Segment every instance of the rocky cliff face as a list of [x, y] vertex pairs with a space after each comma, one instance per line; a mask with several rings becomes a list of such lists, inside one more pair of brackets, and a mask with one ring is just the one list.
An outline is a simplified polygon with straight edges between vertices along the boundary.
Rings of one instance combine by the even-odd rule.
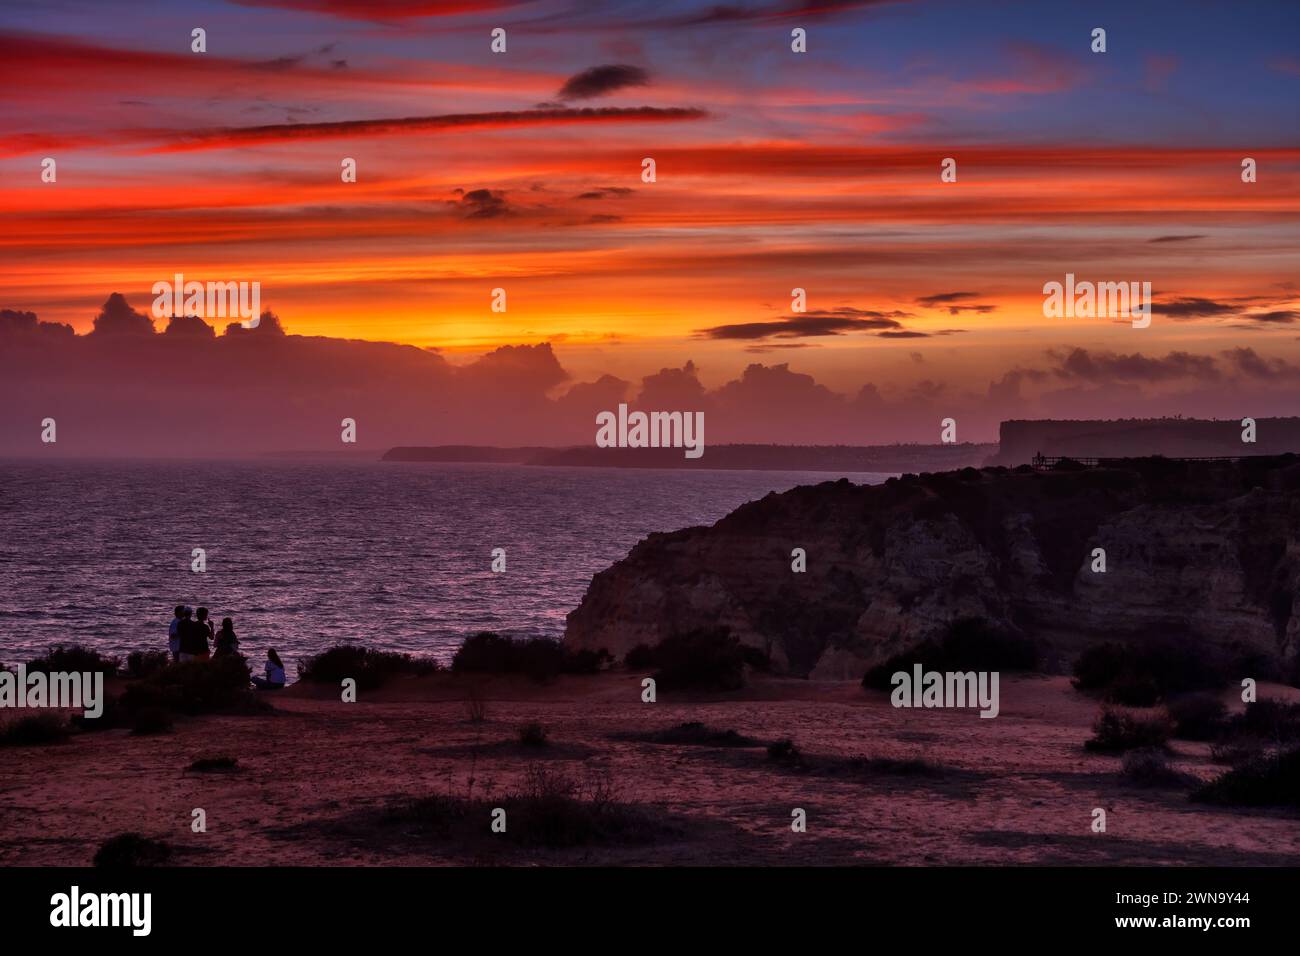
[[[1084, 645], [1105, 638], [1148, 639], [1178, 637], [1268, 657], [1286, 667], [1295, 659], [1300, 631], [1300, 457], [1286, 456], [1211, 463], [1137, 459], [1116, 468], [1046, 472], [994, 468], [892, 479], [882, 486], [857, 486], [845, 480], [800, 488], [744, 505], [714, 525], [649, 536], [626, 559], [595, 576], [580, 606], [567, 616], [566, 644], [623, 654], [633, 647], [710, 624], [725, 624], [746, 643], [769, 651], [776, 665], [795, 675], [832, 678], [859, 677], [866, 667], [941, 632], [956, 618], [978, 616], [1038, 638], [1051, 665], [1062, 666]], [[792, 571], [794, 548], [806, 551], [807, 571]], [[1096, 547], [1105, 550], [1105, 573], [1092, 571]]]

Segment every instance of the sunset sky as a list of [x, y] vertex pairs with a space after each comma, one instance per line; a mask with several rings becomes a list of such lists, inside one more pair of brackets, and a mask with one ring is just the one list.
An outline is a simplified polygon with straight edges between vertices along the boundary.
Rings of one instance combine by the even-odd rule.
[[[748, 4], [305, 0], [179, 3], [58, 0], [0, 8], [0, 208], [3, 218], [0, 306], [86, 331], [111, 292], [148, 314], [153, 283], [182, 272], [187, 279], [260, 281], [263, 301], [291, 333], [417, 344], [464, 364], [502, 345], [550, 345], [573, 382], [610, 374], [629, 381], [692, 361], [703, 384], [716, 389], [754, 363], [783, 364], [846, 396], [870, 381], [886, 396], [1029, 396], [1067, 386], [1098, 398], [1033, 409], [1107, 414], [1106, 387], [1201, 396], [1186, 411], [1206, 415], [1215, 394], [1268, 387], [1280, 414], [1300, 382], [1300, 4], [1278, 3], [757, 2]], [[1070, 272], [1085, 280], [1152, 282], [1156, 317], [1147, 330], [1109, 319], [1044, 319], [1042, 285]], [[807, 289], [808, 313], [791, 314], [792, 288]], [[790, 52], [792, 28], [807, 29], [807, 54]], [[507, 53], [490, 52], [492, 28], [507, 29]], [[57, 184], [41, 183], [42, 158], [57, 160]], [[1241, 182], [1242, 157], [1258, 161], [1258, 182]], [[1106, 28], [1107, 53], [1090, 52], [1092, 28]], [[492, 288], [506, 288], [508, 312], [490, 311]], [[192, 28], [206, 29], [207, 53], [190, 52]], [[957, 160], [957, 183], [939, 181], [944, 157]], [[341, 182], [342, 158], [356, 159], [358, 182]], [[656, 159], [657, 183], [641, 182], [642, 158]]]

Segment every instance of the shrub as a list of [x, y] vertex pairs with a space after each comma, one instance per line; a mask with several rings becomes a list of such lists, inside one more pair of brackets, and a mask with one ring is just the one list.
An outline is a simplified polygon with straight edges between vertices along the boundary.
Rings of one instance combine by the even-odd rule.
[[[490, 632], [480, 632], [467, 638], [453, 657], [451, 668], [454, 672], [500, 673], [515, 672], [516, 657], [515, 642], [510, 638]], [[560, 647], [556, 644], [557, 653]]]
[[943, 669], [960, 671], [983, 670], [1032, 671], [1038, 666], [1038, 652], [1032, 640], [999, 627], [982, 618], [967, 617], [956, 620], [950, 625], [941, 645], [947, 664]]
[[522, 673], [537, 681], [549, 681], [565, 671], [565, 650], [558, 641], [542, 638], [529, 638], [511, 642], [512, 648], [510, 665], [506, 672]]
[[1264, 753], [1229, 771], [1195, 791], [1192, 800], [1227, 805], [1300, 807], [1300, 747], [1279, 753]]
[[1254, 737], [1284, 745], [1300, 742], [1300, 704], [1288, 704], [1275, 700], [1260, 700], [1247, 704], [1243, 713], [1234, 716], [1227, 724], [1227, 734], [1232, 737]]
[[652, 668], [656, 665], [654, 653], [654, 649], [648, 644], [640, 644], [629, 650], [624, 656], [624, 664], [628, 669], [637, 670], [647, 670]]
[[372, 690], [381, 686], [394, 676], [401, 675], [421, 676], [441, 669], [435, 661], [405, 653], [375, 650], [358, 645], [340, 644], [299, 662], [298, 671], [300, 679], [314, 683], [338, 684], [345, 679], [354, 679], [358, 689]]
[[1110, 702], [1137, 707], [1151, 706], [1178, 693], [1216, 689], [1224, 684], [1230, 667], [1221, 656], [1206, 649], [1168, 641], [1151, 641], [1139, 645], [1108, 642], [1089, 647], [1075, 662], [1073, 686], [1080, 691], [1098, 693]]
[[547, 638], [525, 638], [515, 639], [490, 632], [482, 632], [468, 637], [453, 657], [451, 669], [459, 673], [523, 674], [539, 681], [549, 681], [561, 674], [584, 674], [598, 672], [611, 658], [607, 651], [569, 651], [558, 641]]
[[131, 735], [140, 736], [158, 734], [169, 732], [173, 729], [173, 720], [171, 714], [166, 707], [158, 705], [148, 705], [142, 707], [134, 713], [131, 723], [132, 727]]
[[1103, 642], [1089, 647], [1074, 661], [1072, 685], [1078, 690], [1088, 692], [1105, 690], [1128, 662], [1129, 650], [1126, 646], [1115, 642]]
[[1094, 737], [1085, 743], [1086, 750], [1102, 752], [1120, 752], [1133, 749], [1163, 746], [1169, 738], [1172, 729], [1167, 717], [1162, 714], [1143, 716], [1127, 710], [1105, 707], [1094, 724]]
[[381, 822], [388, 824], [416, 825], [428, 835], [443, 839], [465, 832], [470, 817], [481, 803], [454, 797], [449, 794], [434, 794], [430, 796], [406, 801], [389, 808], [382, 816]]
[[661, 837], [667, 829], [642, 808], [618, 800], [608, 776], [592, 770], [581, 782], [569, 777], [562, 772], [534, 764], [527, 770], [522, 788], [507, 798], [506, 804], [510, 809], [510, 833], [521, 842], [555, 848], [588, 845], [631, 844], [650, 843]]
[[238, 758], [227, 756], [215, 756], [194, 759], [188, 770], [199, 772], [222, 772], [236, 770], [238, 762]]
[[1266, 748], [1261, 741], [1253, 739], [1233, 740], [1216, 743], [1211, 747], [1211, 759], [1217, 763], [1239, 766], [1249, 762], [1265, 754]]
[[125, 677], [135, 679], [143, 678], [151, 675], [166, 667], [170, 661], [170, 654], [165, 651], [132, 651], [127, 656], [125, 668], [123, 672]]
[[648, 733], [636, 738], [655, 743], [695, 746], [732, 747], [751, 747], [759, 745], [759, 741], [742, 735], [733, 729], [721, 730], [711, 729], [701, 722], [687, 722], [668, 729]]
[[927, 640], [909, 650], [896, 655], [868, 670], [861, 681], [865, 688], [883, 690], [892, 688], [892, 674], [902, 671], [910, 674], [917, 663], [927, 669], [948, 672], [984, 671], [1032, 671], [1039, 665], [1037, 648], [1031, 639], [1004, 629], [982, 618], [963, 618], [952, 622], [940, 641]]
[[1202, 741], [1214, 739], [1223, 730], [1226, 707], [1216, 694], [1209, 692], [1198, 692], [1179, 696], [1172, 699], [1167, 706], [1167, 711], [1174, 724], [1174, 736], [1181, 739]]
[[204, 661], [192, 661], [170, 664], [147, 677], [131, 684], [122, 694], [120, 702], [126, 712], [133, 716], [153, 707], [186, 714], [196, 714], [245, 709], [252, 711], [266, 708], [265, 704], [255, 697], [249, 687], [249, 670], [243, 656], [231, 655]]
[[44, 712], [19, 718], [0, 726], [0, 747], [9, 746], [38, 746], [64, 741], [70, 734], [70, 726], [58, 713]]
[[752, 648], [745, 647], [726, 627], [699, 629], [665, 638], [653, 649], [654, 677], [660, 687], [666, 689], [732, 690], [743, 688], [745, 681], [745, 665], [765, 664], [767, 656]]
[[547, 731], [540, 723], [530, 722], [519, 729], [518, 734], [519, 743], [524, 747], [541, 748], [549, 744]]
[[469, 688], [466, 704], [467, 717], [471, 723], [483, 723], [487, 718], [487, 700], [481, 687], [474, 685]]
[[920, 758], [860, 757], [855, 757], [839, 763], [830, 763], [830, 772], [833, 774], [841, 769], [858, 775], [883, 775], [937, 777], [943, 777], [948, 771], [943, 766]]
[[613, 659], [608, 650], [602, 649], [597, 651], [586, 649], [571, 652], [566, 649], [562, 664], [563, 672], [567, 674], [593, 674], [598, 673], [610, 664]]
[[128, 832], [109, 839], [102, 843], [92, 859], [96, 867], [116, 869], [159, 866], [165, 864], [171, 856], [171, 847], [165, 842], [144, 837], [136, 833]]
[[[576, 779], [559, 770], [536, 764], [529, 767], [519, 789], [489, 802], [438, 795], [412, 801], [389, 811], [384, 822], [402, 824], [408, 831], [412, 824], [437, 838], [471, 840], [505, 840], [513, 843], [558, 848], [592, 845], [645, 844], [676, 833], [676, 829], [659, 819], [652, 811], [619, 800], [608, 776], [590, 769], [583, 779]], [[490, 836], [484, 823], [494, 805], [508, 808], [509, 826], [504, 834]]]
[[91, 718], [82, 713], [73, 714], [70, 718], [70, 723], [82, 732], [116, 729], [126, 725], [127, 717], [120, 703], [120, 698], [105, 695], [102, 704], [102, 711], [98, 717]]
[[799, 764], [802, 760], [802, 753], [791, 739], [783, 739], [769, 744], [767, 748], [767, 756], [772, 761], [785, 764]]
[[96, 672], [111, 676], [115, 675], [120, 664], [120, 658], [106, 656], [93, 649], [76, 644], [67, 646], [57, 645], [53, 647], [43, 656], [27, 663], [25, 668], [29, 673], [72, 672]]
[[1165, 753], [1156, 748], [1144, 748], [1127, 752], [1123, 759], [1121, 773], [1123, 777], [1137, 784], [1145, 786], [1182, 786], [1189, 782], [1190, 778], [1174, 769], [1170, 764]]

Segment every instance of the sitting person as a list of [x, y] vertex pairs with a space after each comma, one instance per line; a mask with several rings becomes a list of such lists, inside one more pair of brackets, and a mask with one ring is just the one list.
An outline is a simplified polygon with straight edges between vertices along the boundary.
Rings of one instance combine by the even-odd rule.
[[274, 648], [268, 650], [267, 659], [265, 663], [266, 679], [255, 676], [250, 678], [255, 687], [260, 690], [272, 690], [283, 689], [285, 685], [285, 672], [283, 664]]
[[214, 657], [220, 657], [237, 654], [239, 641], [234, 631], [232, 619], [227, 617], [222, 620], [221, 629], [216, 633]]

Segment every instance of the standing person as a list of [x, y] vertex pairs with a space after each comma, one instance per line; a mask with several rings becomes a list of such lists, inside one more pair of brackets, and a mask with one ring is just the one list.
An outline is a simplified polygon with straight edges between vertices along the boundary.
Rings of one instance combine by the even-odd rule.
[[254, 676], [250, 678], [255, 687], [260, 690], [275, 690], [282, 689], [285, 685], [285, 672], [283, 664], [275, 649], [271, 648], [268, 652], [265, 667], [266, 679]]
[[239, 641], [233, 628], [232, 618], [227, 617], [222, 620], [221, 629], [215, 634], [215, 643], [214, 658], [237, 654]]
[[215, 631], [213, 623], [209, 616], [209, 610], [205, 607], [199, 607], [196, 612], [196, 618], [199, 624], [203, 626], [206, 630], [205, 643], [214, 640], [215, 636]]
[[208, 642], [208, 627], [192, 618], [192, 609], [187, 607], [179, 630], [180, 638], [180, 661], [206, 660], [210, 656]]
[[169, 650], [172, 656], [173, 662], [178, 661], [180, 652], [180, 627], [184, 616], [185, 608], [183, 605], [177, 605], [174, 609], [174, 617], [170, 623], [169, 630]]

